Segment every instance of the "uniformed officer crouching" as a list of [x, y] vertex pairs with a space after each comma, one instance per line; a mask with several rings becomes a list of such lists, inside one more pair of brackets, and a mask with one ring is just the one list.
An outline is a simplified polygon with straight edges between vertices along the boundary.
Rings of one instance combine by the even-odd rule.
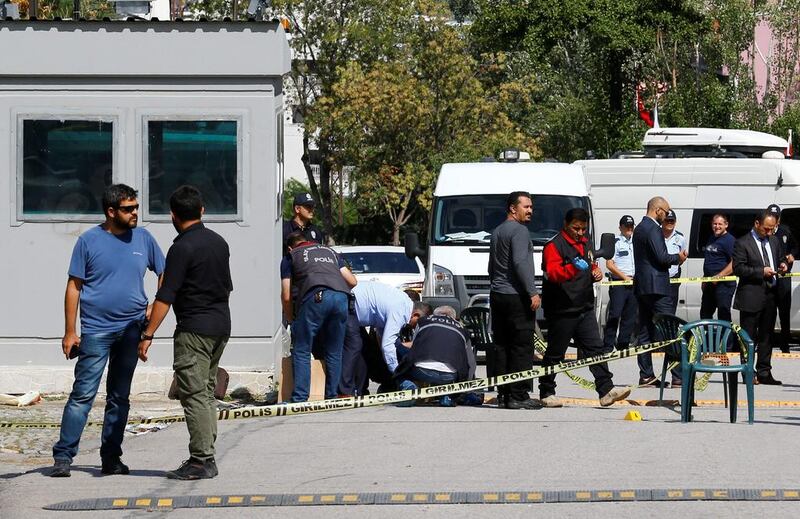
[[[311, 371], [310, 362], [311, 351], [316, 337], [320, 336], [318, 343], [324, 353], [326, 378], [325, 389], [325, 399], [337, 398], [337, 390], [341, 374], [341, 361], [351, 290], [357, 283], [356, 279], [336, 252], [325, 246], [310, 242], [300, 232], [290, 234], [287, 240], [289, 256], [284, 258], [281, 264], [281, 299], [285, 320], [290, 323], [293, 341], [292, 360], [294, 387], [291, 397], [292, 402], [306, 402], [309, 396]], [[293, 316], [292, 285], [297, 286], [297, 318]]]

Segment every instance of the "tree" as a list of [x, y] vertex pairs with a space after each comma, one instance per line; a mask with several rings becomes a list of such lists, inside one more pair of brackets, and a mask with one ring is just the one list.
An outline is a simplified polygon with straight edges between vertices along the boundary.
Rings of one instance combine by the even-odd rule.
[[533, 141], [521, 133], [511, 122], [503, 107], [525, 90], [513, 84], [488, 92], [477, 78], [478, 65], [467, 53], [464, 41], [458, 31], [446, 24], [447, 16], [434, 5], [421, 2], [420, 6], [431, 10], [421, 12], [392, 62], [378, 63], [367, 69], [355, 62], [341, 68], [339, 77], [330, 94], [319, 99], [313, 118], [315, 127], [330, 137], [332, 156], [337, 167], [346, 164], [355, 167], [352, 175], [358, 190], [357, 202], [367, 214], [387, 213], [392, 223], [392, 244], [400, 244], [400, 230], [417, 211], [429, 209], [437, 172], [444, 162], [477, 160], [486, 155], [493, 156], [504, 147], [516, 146], [536, 152]]
[[751, 66], [741, 60], [742, 53], [752, 47], [757, 12], [748, 0], [713, 0], [706, 2], [670, 0], [579, 0], [566, 6], [543, 0], [479, 0], [475, 21], [470, 32], [473, 53], [477, 56], [506, 55], [508, 79], [531, 78], [537, 102], [533, 111], [516, 119], [529, 132], [539, 138], [544, 154], [566, 161], [581, 158], [585, 150], [591, 149], [606, 157], [617, 150], [635, 147], [646, 127], [632, 108], [636, 89], [643, 83], [647, 107], [652, 109], [658, 97], [659, 114], [662, 125], [695, 126], [747, 126], [763, 128], [771, 118], [769, 105], [753, 103], [754, 85]]
[[[335, 138], [325, 127], [314, 126], [317, 100], [332, 93], [333, 86], [339, 79], [340, 67], [356, 62], [367, 70], [376, 62], [391, 62], [399, 50], [400, 35], [404, 33], [416, 13], [413, 2], [390, 0], [274, 0], [273, 13], [286, 19], [290, 27], [290, 43], [293, 53], [293, 65], [290, 77], [292, 97], [295, 113], [304, 121], [303, 150], [303, 162], [312, 194], [318, 202], [325, 230], [330, 236], [334, 231], [332, 212], [333, 202], [331, 181], [334, 164]], [[317, 182], [312, 167], [312, 155], [319, 156], [319, 173]]]

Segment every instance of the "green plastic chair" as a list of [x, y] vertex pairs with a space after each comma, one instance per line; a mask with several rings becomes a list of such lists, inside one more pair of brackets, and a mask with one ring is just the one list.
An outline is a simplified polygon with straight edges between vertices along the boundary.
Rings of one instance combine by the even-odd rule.
[[[662, 341], [679, 338], [681, 334], [681, 327], [688, 323], [682, 319], [670, 314], [656, 314], [653, 318], [656, 334], [655, 341]], [[664, 390], [664, 386], [668, 365], [672, 363], [681, 361], [681, 343], [677, 342], [664, 347], [663, 351], [665, 356], [660, 379], [661, 385], [659, 396], [659, 401], [663, 402]]]
[[[748, 405], [748, 423], [752, 425], [754, 417], [754, 345], [748, 334], [743, 330], [738, 330], [738, 337], [743, 344], [741, 355], [745, 356], [743, 363], [736, 365], [706, 365], [701, 362], [702, 355], [708, 353], [726, 354], [729, 337], [734, 330], [731, 322], [709, 319], [688, 323], [681, 328], [681, 365], [683, 382], [681, 396], [681, 421], [685, 423], [692, 420], [691, 409], [694, 403], [695, 393], [695, 373], [703, 372], [730, 374], [727, 383], [730, 400], [730, 423], [736, 423], [738, 404], [737, 394], [738, 386], [738, 373], [742, 373], [745, 381]], [[688, 340], [695, 339], [696, 357], [690, 361]]]

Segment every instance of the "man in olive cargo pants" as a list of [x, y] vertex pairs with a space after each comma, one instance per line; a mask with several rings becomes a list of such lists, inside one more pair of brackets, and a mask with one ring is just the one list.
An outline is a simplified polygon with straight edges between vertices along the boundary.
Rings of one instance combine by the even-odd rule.
[[229, 295], [233, 288], [230, 274], [228, 245], [222, 237], [204, 226], [201, 220], [204, 209], [200, 192], [194, 186], [181, 186], [170, 196], [170, 210], [173, 223], [179, 233], [167, 255], [163, 284], [156, 295], [150, 322], [142, 334], [139, 346], [139, 357], [145, 362], [153, 336], [169, 310], [170, 304], [174, 306], [177, 324], [174, 339], [174, 367], [179, 398], [183, 407], [190, 438], [189, 448], [190, 456], [179, 468], [166, 474], [171, 479], [190, 480], [212, 478], [218, 474], [214, 448], [217, 432], [217, 412], [214, 395], [217, 368], [230, 334], [231, 327], [229, 304]]

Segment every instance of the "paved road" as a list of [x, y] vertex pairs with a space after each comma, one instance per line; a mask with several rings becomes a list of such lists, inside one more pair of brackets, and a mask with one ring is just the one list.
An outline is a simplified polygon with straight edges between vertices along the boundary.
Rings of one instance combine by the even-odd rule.
[[[76, 513], [43, 511], [43, 506], [69, 500], [108, 497], [376, 492], [476, 492], [632, 489], [750, 488], [800, 488], [797, 440], [800, 408], [758, 408], [755, 425], [727, 423], [727, 411], [715, 407], [695, 410], [696, 423], [680, 424], [677, 408], [640, 407], [644, 422], [622, 421], [627, 408], [598, 409], [584, 406], [534, 411], [513, 411], [490, 408], [384, 407], [304, 416], [220, 423], [218, 446], [219, 477], [209, 481], [179, 482], [164, 479], [163, 471], [175, 468], [186, 456], [187, 434], [184, 425], [173, 425], [161, 431], [126, 439], [124, 458], [134, 472], [129, 476], [100, 477], [96, 439], [83, 446], [71, 479], [44, 478], [39, 467], [49, 464], [48, 458], [0, 461], [0, 502], [3, 518], [75, 516], [88, 517], [139, 517], [147, 512], [135, 511]], [[797, 502], [715, 502], [487, 505], [446, 505], [314, 507], [315, 517], [404, 517], [410, 514], [431, 517], [553, 516], [568, 517], [633, 517], [690, 514], [694, 517], [738, 516], [760, 514], [781, 517], [796, 516]], [[224, 517], [308, 517], [311, 509], [281, 507], [272, 509], [251, 508], [174, 510], [169, 517]], [[800, 360], [778, 360], [774, 372], [788, 383], [781, 388], [758, 386], [757, 398], [761, 400], [799, 400]], [[628, 360], [614, 364], [617, 382], [631, 382], [635, 376], [635, 362]], [[560, 375], [560, 391], [564, 396], [591, 397]], [[656, 389], [639, 389], [633, 396], [642, 399], [658, 398]], [[721, 385], [711, 384], [709, 398], [721, 399]], [[153, 511], [148, 518], [167, 514]], [[677, 399], [677, 389], [667, 393]]]

